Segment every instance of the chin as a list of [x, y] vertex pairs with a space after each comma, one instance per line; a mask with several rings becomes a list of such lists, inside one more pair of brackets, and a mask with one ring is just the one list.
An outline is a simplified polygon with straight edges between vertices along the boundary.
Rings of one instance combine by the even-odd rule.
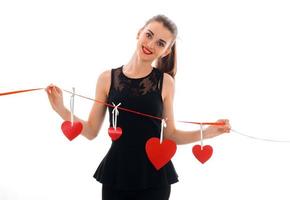
[[149, 56], [138, 56], [140, 57], [138, 58], [144, 62], [152, 62], [155, 60], [152, 58], [147, 57]]
[[143, 53], [141, 49], [140, 48], [137, 54], [140, 60], [144, 61], [145, 62], [153, 62], [155, 59], [154, 55], [147, 55]]

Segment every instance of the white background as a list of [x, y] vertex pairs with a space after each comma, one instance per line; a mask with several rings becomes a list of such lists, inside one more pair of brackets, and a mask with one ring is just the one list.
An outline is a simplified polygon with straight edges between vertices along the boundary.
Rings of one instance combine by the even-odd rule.
[[[290, 140], [289, 127], [289, 80], [290, 30], [290, 4], [285, 0], [254, 0], [234, 1], [230, 0], [210, 1], [158, 1], [154, 0], [140, 1], [76, 1], [54, 0], [47, 1], [31, 0], [24, 1], [2, 0], [0, 6], [0, 92], [41, 87], [53, 83], [64, 89], [70, 90], [75, 86], [77, 93], [94, 98], [96, 80], [102, 71], [127, 63], [135, 49], [137, 33], [147, 19], [156, 14], [165, 14], [177, 23], [179, 29], [178, 48], [178, 70], [176, 78], [176, 93], [174, 106], [175, 120], [200, 121], [214, 121], [220, 118], [229, 118], [234, 129], [249, 135], [265, 138]], [[70, 142], [63, 136], [60, 127], [62, 119], [51, 110], [45, 91], [32, 92], [0, 97], [0, 200], [10, 200], [101, 199], [101, 186], [92, 176], [110, 146], [110, 140], [107, 134], [108, 122], [108, 112], [99, 136], [95, 140], [90, 141], [81, 136]], [[192, 156], [191, 149], [194, 144], [179, 146], [173, 161], [179, 176], [180, 182], [172, 186], [171, 200], [188, 199], [221, 199], [225, 200], [264, 199], [288, 200], [290, 196], [289, 188], [290, 170], [289, 154], [290, 143], [275, 143], [255, 140], [232, 133], [204, 141], [214, 147], [214, 154], [206, 164], [202, 165]], [[75, 114], [83, 119], [87, 118], [93, 102], [76, 97], [75, 102]], [[178, 128], [184, 130], [196, 130], [199, 126], [176, 123]], [[69, 106], [69, 95], [64, 93], [65, 105]]]

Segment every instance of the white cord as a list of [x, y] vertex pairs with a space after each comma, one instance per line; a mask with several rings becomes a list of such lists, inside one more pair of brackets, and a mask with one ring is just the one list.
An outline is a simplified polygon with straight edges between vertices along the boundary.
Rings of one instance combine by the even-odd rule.
[[203, 150], [203, 125], [204, 124], [200, 123], [200, 136], [201, 146], [201, 150]]
[[119, 115], [118, 106], [122, 105], [121, 104], [120, 102], [116, 107], [115, 104], [113, 102], [111, 103], [115, 106], [112, 112], [112, 123], [115, 130], [116, 130], [117, 126], [117, 116]]
[[161, 127], [160, 138], [160, 145], [163, 141], [163, 127], [166, 127], [167, 126], [166, 122], [167, 118], [166, 120], [162, 119], [161, 123]]
[[71, 118], [71, 126], [73, 126], [74, 118], [74, 99], [75, 93], [75, 89], [73, 86], [72, 90], [73, 90], [70, 100], [70, 104]]
[[231, 129], [231, 131], [243, 136], [247, 137], [252, 139], [265, 141], [269, 142], [273, 142], [286, 143], [290, 143], [290, 140], [278, 140], [263, 138], [256, 137], [245, 134], [240, 132], [233, 129]]

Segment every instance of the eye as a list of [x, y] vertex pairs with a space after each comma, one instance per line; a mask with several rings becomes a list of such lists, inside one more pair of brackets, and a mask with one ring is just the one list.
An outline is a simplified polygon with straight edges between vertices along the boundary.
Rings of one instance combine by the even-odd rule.
[[152, 36], [148, 31], [146, 34], [146, 37], [150, 39], [151, 37], [152, 39]]
[[164, 47], [165, 46], [163, 42], [159, 41], [158, 40], [157, 45], [160, 47]]

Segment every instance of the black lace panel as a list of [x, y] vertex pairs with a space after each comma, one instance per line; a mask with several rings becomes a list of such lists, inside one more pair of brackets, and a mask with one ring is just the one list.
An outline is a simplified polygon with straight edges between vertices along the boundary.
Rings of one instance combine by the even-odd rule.
[[145, 77], [135, 79], [126, 77], [123, 73], [121, 68], [116, 68], [114, 72], [113, 89], [120, 93], [125, 92], [128, 94], [135, 96], [142, 96], [152, 92], [157, 92], [155, 91], [160, 90], [160, 74], [155, 71], [157, 69], [153, 69], [151, 73]]

